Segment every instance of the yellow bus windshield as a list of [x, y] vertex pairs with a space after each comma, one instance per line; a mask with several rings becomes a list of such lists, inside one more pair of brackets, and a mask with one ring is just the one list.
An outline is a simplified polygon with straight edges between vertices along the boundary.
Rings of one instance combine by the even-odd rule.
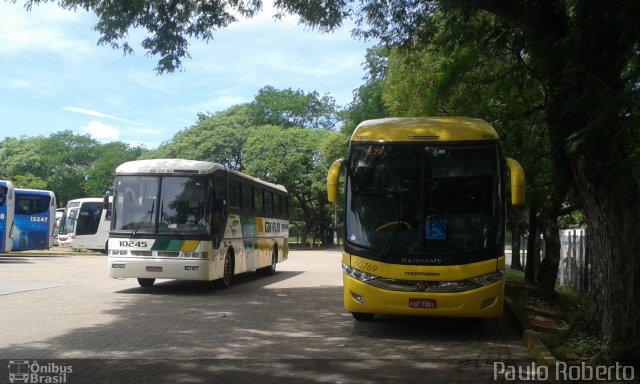
[[393, 263], [434, 265], [477, 261], [497, 257], [504, 240], [504, 222], [500, 158], [497, 144], [480, 145], [476, 144], [434, 145], [352, 143], [347, 169], [345, 220], [347, 247], [356, 247], [363, 256]]

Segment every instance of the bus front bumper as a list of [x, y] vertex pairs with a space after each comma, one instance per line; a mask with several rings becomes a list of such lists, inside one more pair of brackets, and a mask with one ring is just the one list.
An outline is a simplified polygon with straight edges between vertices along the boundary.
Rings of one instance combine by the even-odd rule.
[[387, 290], [376, 287], [343, 274], [344, 298], [344, 309], [349, 312], [378, 314], [447, 317], [486, 318], [499, 318], [503, 312], [504, 280], [472, 290], [462, 292], [450, 293], [412, 292]]
[[177, 279], [184, 280], [211, 280], [210, 275], [210, 265], [211, 261], [207, 259], [146, 259], [142, 258], [112, 257], [108, 257], [108, 264], [109, 276], [116, 279], [133, 278]]

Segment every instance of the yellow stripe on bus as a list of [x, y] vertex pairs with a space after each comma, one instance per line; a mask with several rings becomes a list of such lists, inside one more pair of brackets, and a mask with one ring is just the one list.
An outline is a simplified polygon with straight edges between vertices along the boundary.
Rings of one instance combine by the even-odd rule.
[[195, 252], [200, 242], [199, 240], [185, 240], [183, 245], [181, 249], [181, 251], [186, 252]]

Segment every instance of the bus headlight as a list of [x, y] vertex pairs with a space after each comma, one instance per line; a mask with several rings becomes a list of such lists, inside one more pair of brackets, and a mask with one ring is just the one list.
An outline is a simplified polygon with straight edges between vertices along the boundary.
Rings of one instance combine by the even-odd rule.
[[380, 277], [358, 270], [346, 265], [347, 264], [342, 264], [342, 268], [345, 274], [359, 281], [366, 282], [377, 279]]
[[496, 272], [471, 278], [469, 280], [479, 285], [484, 286], [497, 282], [504, 279], [504, 273], [501, 271], [497, 271], [499, 272]]

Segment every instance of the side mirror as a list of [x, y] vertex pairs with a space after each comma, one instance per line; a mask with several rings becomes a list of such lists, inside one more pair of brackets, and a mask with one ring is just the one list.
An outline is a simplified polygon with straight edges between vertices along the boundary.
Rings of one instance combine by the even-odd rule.
[[512, 205], [516, 206], [523, 205], [525, 201], [525, 192], [526, 188], [525, 179], [525, 175], [522, 166], [515, 160], [511, 158], [506, 158], [506, 164], [509, 169], [511, 178], [511, 195]]
[[328, 172], [327, 181], [327, 189], [328, 201], [331, 203], [336, 203], [338, 200], [339, 188], [338, 188], [340, 173], [343, 161], [343, 159], [337, 159], [331, 166]]

